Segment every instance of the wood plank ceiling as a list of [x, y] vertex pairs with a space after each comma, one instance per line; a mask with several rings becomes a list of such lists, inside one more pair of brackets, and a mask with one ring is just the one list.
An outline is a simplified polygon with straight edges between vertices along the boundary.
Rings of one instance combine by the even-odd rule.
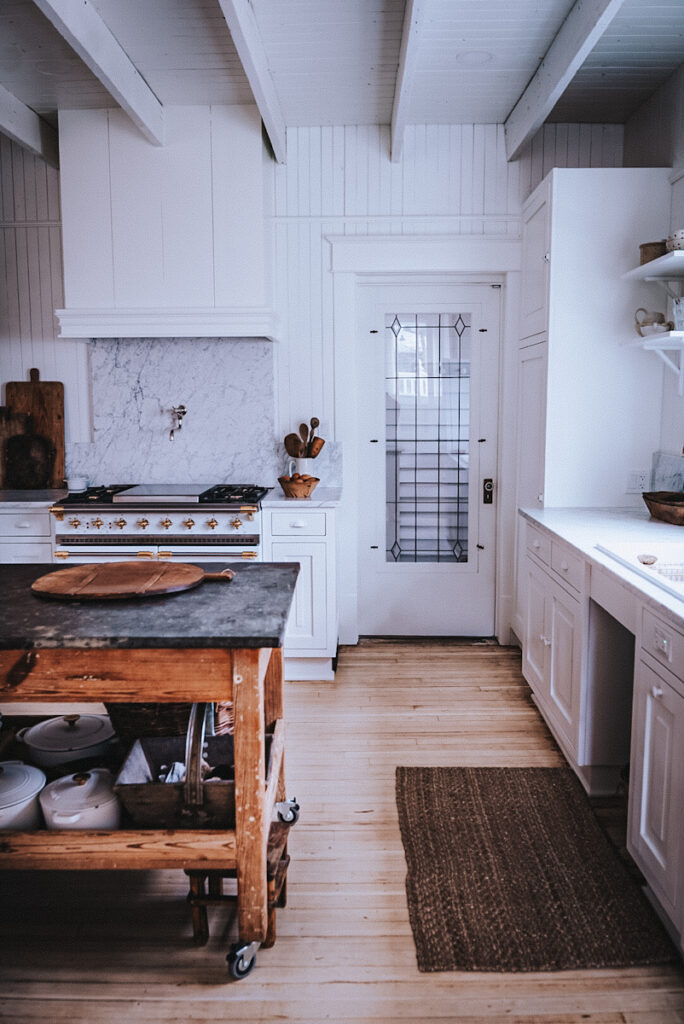
[[[4, 0], [0, 8], [0, 129], [21, 141], [18, 118], [40, 117], [33, 134], [44, 124], [56, 126], [59, 109], [135, 105], [124, 80], [137, 77], [151, 105], [237, 104], [257, 101], [279, 160], [284, 158], [286, 126], [393, 124], [395, 159], [400, 153], [403, 126], [414, 124], [506, 123], [510, 157], [537, 121], [623, 123], [684, 60], [684, 3], [680, 0], [452, 0], [234, 0], [22, 0]], [[93, 26], [102, 30], [94, 58], [88, 53]], [[142, 129], [154, 140], [157, 128], [149, 122]]]

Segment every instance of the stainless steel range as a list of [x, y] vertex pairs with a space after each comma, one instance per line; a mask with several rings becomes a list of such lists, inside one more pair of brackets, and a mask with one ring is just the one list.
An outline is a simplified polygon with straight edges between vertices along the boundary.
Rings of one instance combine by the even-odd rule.
[[75, 562], [98, 562], [139, 558], [204, 562], [235, 561], [245, 559], [259, 560], [262, 556], [261, 501], [270, 489], [251, 485], [119, 485], [91, 487], [84, 491], [69, 493], [61, 502], [50, 509], [55, 521], [55, 560]]

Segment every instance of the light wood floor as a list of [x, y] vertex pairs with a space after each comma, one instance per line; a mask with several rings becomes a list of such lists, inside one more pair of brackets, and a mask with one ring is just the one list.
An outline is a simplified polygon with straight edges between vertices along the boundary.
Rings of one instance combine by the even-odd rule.
[[7, 1021], [197, 1024], [201, 1022], [353, 1022], [359, 1024], [504, 1021], [543, 1024], [666, 1024], [684, 1021], [684, 975], [680, 966], [524, 975], [445, 973], [424, 975], [417, 970], [404, 893], [405, 865], [394, 805], [395, 765], [558, 765], [562, 760], [530, 699], [520, 674], [518, 651], [486, 645], [365, 643], [342, 651], [336, 683], [287, 683], [289, 793], [302, 803], [301, 820], [291, 834], [288, 908], [279, 912], [278, 941], [272, 949], [259, 951], [255, 971], [240, 983], [227, 983], [223, 953], [233, 931], [230, 909], [211, 910], [212, 937], [207, 948], [193, 948], [182, 873], [7, 873], [0, 876], [1, 1020]]

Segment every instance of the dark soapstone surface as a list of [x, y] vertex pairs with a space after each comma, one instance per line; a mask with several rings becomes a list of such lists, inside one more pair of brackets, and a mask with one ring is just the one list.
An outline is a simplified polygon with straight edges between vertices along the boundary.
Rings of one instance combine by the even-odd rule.
[[0, 564], [0, 649], [63, 648], [159, 648], [180, 647], [253, 648], [282, 646], [299, 567], [296, 563], [221, 563], [202, 567], [213, 572], [229, 566], [236, 574], [230, 583], [207, 581], [190, 590], [168, 595], [119, 600], [76, 601], [39, 597], [29, 589], [34, 579], [59, 569], [53, 563], [45, 564]]

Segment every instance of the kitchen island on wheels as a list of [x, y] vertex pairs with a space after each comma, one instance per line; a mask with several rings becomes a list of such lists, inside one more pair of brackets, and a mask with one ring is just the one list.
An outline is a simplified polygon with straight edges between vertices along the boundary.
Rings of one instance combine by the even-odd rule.
[[125, 826], [119, 830], [0, 831], [0, 869], [182, 869], [189, 873], [196, 940], [206, 936], [206, 904], [222, 899], [222, 878], [236, 877], [239, 940], [228, 953], [229, 972], [237, 979], [250, 971], [259, 945], [270, 946], [275, 938], [275, 906], [284, 905], [287, 824], [296, 822], [298, 807], [285, 793], [282, 685], [282, 644], [298, 571], [296, 564], [253, 563], [235, 566], [231, 582], [202, 582], [192, 589], [157, 597], [64, 601], [40, 597], [30, 589], [35, 580], [54, 569], [54, 565], [0, 565], [4, 610], [0, 631], [0, 700], [13, 702], [40, 702], [177, 703], [232, 702], [234, 715], [234, 827], [202, 828], [200, 815], [191, 818], [192, 828]]

